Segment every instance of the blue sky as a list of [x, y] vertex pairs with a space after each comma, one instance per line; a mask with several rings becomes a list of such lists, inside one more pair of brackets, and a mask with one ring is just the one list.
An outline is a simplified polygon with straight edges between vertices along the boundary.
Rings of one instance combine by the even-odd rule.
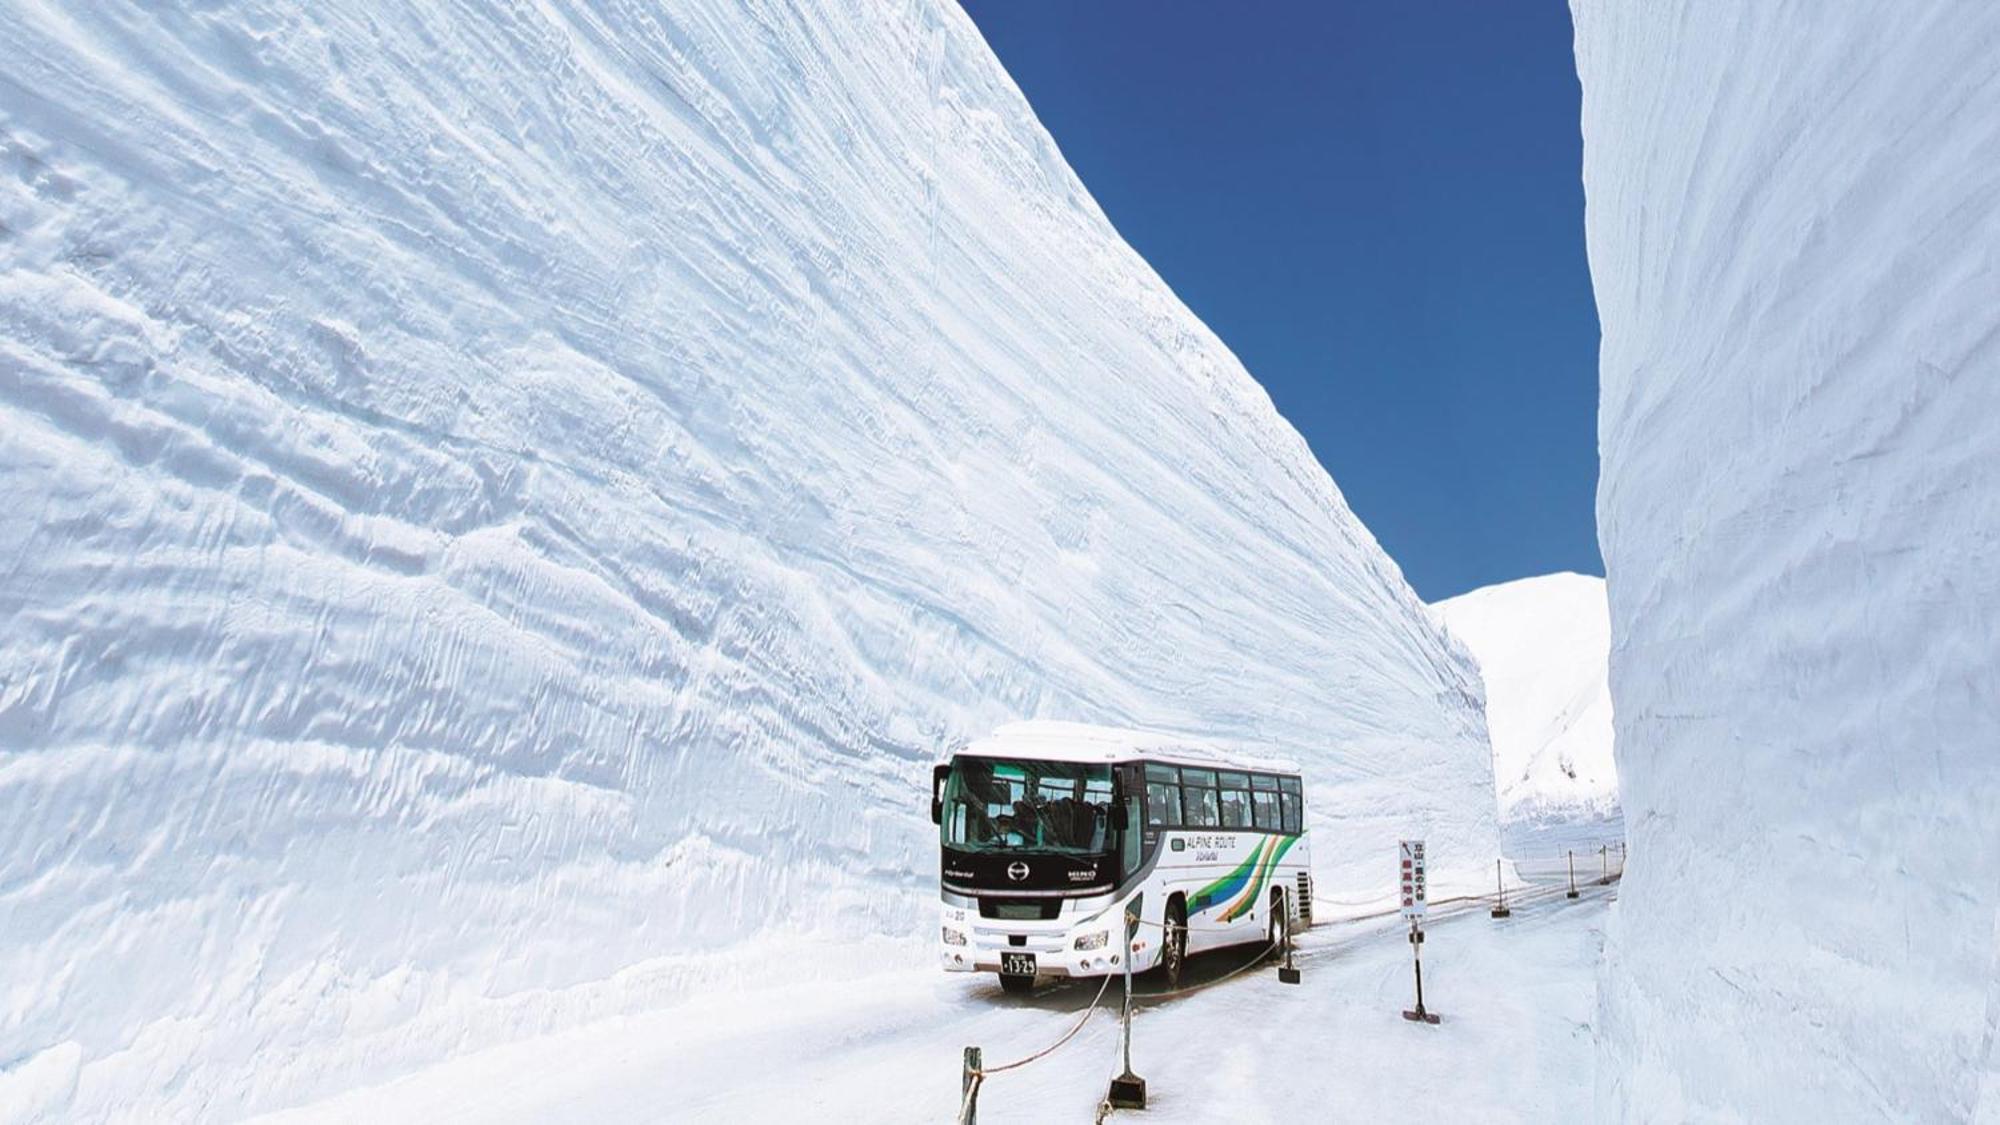
[[1602, 574], [1594, 523], [1597, 326], [1583, 246], [1578, 97], [1567, 8], [1560, 0], [1216, 4], [1157, 0], [965, 0], [965, 6], [1112, 221], [1268, 390], [1423, 597], [1431, 601], [1490, 583], [1563, 569]]

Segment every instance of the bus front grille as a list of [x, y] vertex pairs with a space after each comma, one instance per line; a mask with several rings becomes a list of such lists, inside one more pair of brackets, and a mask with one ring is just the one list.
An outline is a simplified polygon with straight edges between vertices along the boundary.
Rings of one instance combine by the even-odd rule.
[[1059, 898], [1016, 898], [981, 896], [979, 900], [979, 911], [982, 918], [1005, 920], [1053, 920], [1060, 916], [1063, 900]]

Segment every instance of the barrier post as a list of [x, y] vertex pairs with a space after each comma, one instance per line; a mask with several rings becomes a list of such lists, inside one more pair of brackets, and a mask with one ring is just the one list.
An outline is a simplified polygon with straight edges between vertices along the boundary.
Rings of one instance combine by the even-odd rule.
[[1281, 908], [1287, 912], [1282, 931], [1283, 949], [1283, 962], [1279, 969], [1278, 974], [1281, 983], [1297, 985], [1301, 982], [1301, 975], [1293, 962], [1293, 947], [1292, 924], [1290, 914], [1289, 900], [1285, 900]]
[[1575, 884], [1574, 863], [1574, 855], [1573, 850], [1568, 853], [1569, 887], [1566, 898], [1575, 899], [1580, 896]]
[[1608, 885], [1610, 881], [1608, 866], [1608, 845], [1600, 845], [1601, 870], [1600, 885]]
[[982, 1064], [982, 1048], [975, 1046], [964, 1047], [962, 1074], [962, 1109], [959, 1119], [960, 1125], [976, 1125], [976, 1109], [977, 1085]]
[[1144, 1079], [1133, 1072], [1131, 1061], [1131, 1023], [1133, 1007], [1132, 978], [1133, 943], [1138, 921], [1136, 915], [1128, 911], [1125, 916], [1127, 927], [1123, 965], [1124, 998], [1122, 1024], [1123, 1048], [1123, 1072], [1112, 1079], [1107, 1098], [1110, 1107], [1144, 1109], [1146, 1102], [1146, 1084]]
[[1496, 857], [1496, 872], [1497, 902], [1491, 913], [1491, 917], [1495, 919], [1503, 919], [1511, 916], [1511, 910], [1506, 906], [1504, 882], [1501, 859]]

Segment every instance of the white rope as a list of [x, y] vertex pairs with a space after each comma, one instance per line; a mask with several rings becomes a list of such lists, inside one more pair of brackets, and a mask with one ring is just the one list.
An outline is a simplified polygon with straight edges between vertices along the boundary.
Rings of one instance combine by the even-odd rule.
[[1114, 976], [1106, 975], [1096, 996], [1077, 1022], [1060, 1038], [1049, 1046], [1026, 1057], [1007, 1064], [983, 1067], [973, 1073], [978, 1077], [1000, 1073], [1025, 1066], [1059, 1049], [1079, 1032], [1097, 1009]]
[[[1058, 1039], [1047, 1047], [1015, 1062], [973, 1070], [957, 1120], [961, 1125], [969, 1121], [978, 1091], [986, 1076], [1024, 1067], [1058, 1050], [1077, 1034], [1098, 1009], [1114, 974], [1107, 974], [1090, 1005], [1076, 1022]], [[1165, 991], [1132, 993], [1132, 1000], [1157, 1000], [1195, 993], [1221, 984], [1264, 964], [1267, 957], [1282, 950], [1282, 940], [1273, 940], [1248, 961], [1215, 979]], [[1567, 881], [1548, 884], [1530, 884], [1528, 888], [1514, 892], [1515, 904], [1538, 902], [1569, 891]], [[1448, 907], [1500, 899], [1498, 892], [1455, 896], [1431, 902], [1431, 906]], [[1392, 907], [1371, 914], [1341, 918], [1338, 922], [1356, 922], [1395, 915], [1401, 910]], [[1180, 928], [1186, 932], [1237, 933], [1240, 927], [1199, 927], [1183, 922]], [[1102, 1125], [1114, 1109], [1107, 1097], [1099, 1102], [1095, 1115], [1095, 1125]], [[1128, 919], [1135, 926], [1148, 926], [1164, 931], [1167, 923], [1140, 919]], [[1614, 883], [1622, 876], [1622, 865], [1611, 877]], [[1127, 957], [1131, 953], [1128, 939]]]

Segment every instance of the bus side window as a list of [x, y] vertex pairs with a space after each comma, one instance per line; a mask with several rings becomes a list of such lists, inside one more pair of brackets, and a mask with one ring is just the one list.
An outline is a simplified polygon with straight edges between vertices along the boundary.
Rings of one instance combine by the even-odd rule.
[[1246, 828], [1251, 826], [1250, 810], [1248, 795], [1240, 790], [1224, 790], [1221, 794], [1221, 813], [1223, 826], [1231, 828]]
[[1244, 773], [1223, 771], [1219, 773], [1222, 825], [1229, 828], [1248, 828], [1252, 826], [1249, 792], [1249, 776]]
[[1185, 788], [1184, 792], [1185, 810], [1185, 824], [1190, 827], [1215, 827], [1218, 823], [1218, 810], [1215, 790], [1204, 788]]
[[1293, 836], [1300, 834], [1300, 817], [1299, 798], [1291, 792], [1280, 793], [1283, 825], [1282, 831]]
[[1280, 794], [1260, 789], [1252, 793], [1252, 805], [1255, 827], [1265, 831], [1278, 831], [1282, 828], [1278, 799]]
[[1185, 826], [1211, 828], [1220, 824], [1216, 789], [1216, 776], [1215, 771], [1185, 768], [1181, 772], [1183, 786], [1184, 822]]
[[1181, 799], [1178, 770], [1173, 767], [1148, 764], [1145, 769], [1146, 781], [1146, 814], [1148, 827], [1159, 828], [1177, 825], [1180, 821]]

